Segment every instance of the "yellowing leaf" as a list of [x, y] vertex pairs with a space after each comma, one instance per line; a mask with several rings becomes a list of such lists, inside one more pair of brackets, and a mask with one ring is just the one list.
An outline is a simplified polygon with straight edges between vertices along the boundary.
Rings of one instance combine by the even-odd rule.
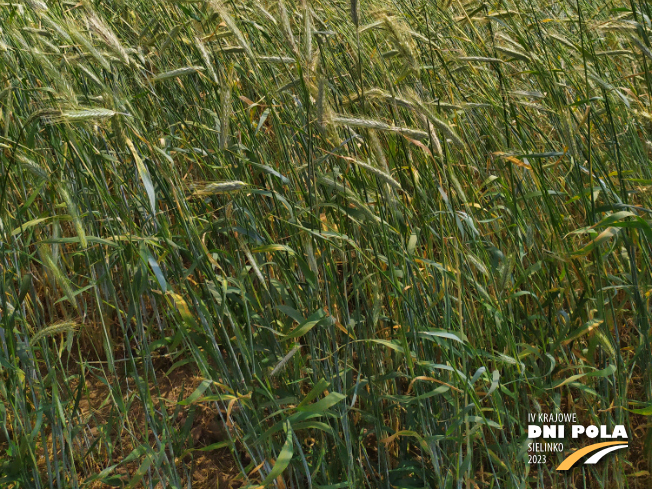
[[621, 229], [616, 227], [609, 227], [603, 231], [597, 237], [582, 248], [574, 253], [572, 254], [581, 256], [590, 253], [593, 249], [611, 239], [611, 238], [619, 233]]
[[295, 255], [295, 251], [288, 246], [279, 244], [270, 244], [251, 249], [253, 250], [251, 251], [257, 253], [262, 253], [276, 251], [283, 251], [288, 253], [291, 255]]
[[578, 338], [584, 335], [589, 333], [603, 323], [603, 320], [599, 319], [593, 319], [584, 324], [582, 327], [576, 330], [567, 337], [562, 343], [562, 345], [566, 345]]

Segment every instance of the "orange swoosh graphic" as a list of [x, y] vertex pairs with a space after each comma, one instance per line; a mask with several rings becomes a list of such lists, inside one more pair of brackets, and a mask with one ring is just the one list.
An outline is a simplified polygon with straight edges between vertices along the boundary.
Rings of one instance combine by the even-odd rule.
[[570, 455], [557, 467], [556, 471], [565, 471], [570, 469], [579, 459], [588, 454], [605, 447], [616, 445], [625, 445], [628, 443], [622, 441], [618, 442], [606, 442], [594, 444], [583, 448], [575, 452]]

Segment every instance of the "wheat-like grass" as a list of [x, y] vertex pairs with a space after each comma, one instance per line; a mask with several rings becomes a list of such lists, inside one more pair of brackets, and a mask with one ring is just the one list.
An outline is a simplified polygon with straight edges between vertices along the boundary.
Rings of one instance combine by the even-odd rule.
[[294, 63], [297, 61], [295, 59], [290, 57], [276, 56], [258, 56], [257, 59], [263, 62], [281, 64], [289, 64]]
[[475, 62], [490, 63], [505, 63], [505, 61], [498, 58], [487, 57], [473, 56], [466, 56], [468, 57], [463, 57], [457, 58], [461, 61]]
[[88, 17], [89, 24], [93, 30], [95, 32], [105, 41], [106, 45], [128, 65], [132, 62], [126, 50], [113, 31], [95, 14], [91, 13]]
[[218, 84], [219, 80], [216, 72], [213, 66], [213, 62], [207, 50], [205, 45], [199, 37], [195, 37], [194, 40], [196, 46], [200, 53], [202, 59], [211, 77], [216, 84]]
[[255, 58], [254, 54], [244, 36], [231, 15], [227, 10], [220, 0], [208, 0], [209, 4], [214, 11], [218, 13], [235, 37], [242, 48], [252, 60]]
[[197, 66], [189, 66], [185, 67], [179, 68], [158, 74], [154, 76], [151, 80], [155, 82], [163, 81], [169, 79], [188, 75], [203, 71], [205, 67]]
[[[201, 487], [216, 480], [220, 487], [500, 487], [630, 489], [650, 486], [646, 450], [633, 450], [562, 476], [549, 464], [528, 464], [524, 441], [529, 413], [569, 411], [583, 424], [624, 425], [635, 446], [647, 428], [640, 421], [652, 399], [649, 345], [652, 238], [650, 231], [652, 131], [648, 2], [529, 2], [248, 0], [74, 2], [0, 1], [0, 408], [0, 481], [10, 487]], [[566, 452], [587, 440], [566, 440]]]
[[88, 38], [81, 32], [74, 28], [70, 28], [69, 30], [71, 37], [85, 49], [90, 55], [94, 57], [103, 68], [108, 71], [111, 71], [111, 66], [109, 62], [102, 53], [99, 52]]
[[48, 326], [43, 328], [39, 330], [31, 337], [30, 342], [33, 346], [41, 339], [63, 333], [67, 333], [74, 332], [79, 328], [79, 324], [73, 321], [63, 321]]
[[91, 109], [69, 110], [61, 112], [51, 119], [56, 122], [82, 122], [86, 121], [108, 119], [113, 117], [118, 113], [112, 110], [101, 108], [95, 108]]
[[214, 195], [218, 194], [234, 192], [245, 188], [249, 185], [247, 183], [240, 181], [227, 181], [225, 182], [211, 182], [195, 192], [198, 195]]
[[289, 21], [289, 17], [285, 5], [284, 0], [278, 0], [278, 8], [281, 20], [282, 25], [284, 29], [284, 34], [286, 39], [289, 44], [292, 51], [295, 52], [297, 51], [295, 38]]
[[395, 180], [392, 176], [379, 169], [368, 164], [354, 159], [350, 159], [346, 160], [354, 164], [372, 174], [395, 189], [402, 189], [400, 183]]
[[270, 377], [273, 377], [279, 373], [285, 366], [294, 355], [300, 350], [301, 346], [295, 346], [274, 368], [270, 374]]
[[380, 121], [369, 119], [353, 118], [336, 115], [331, 118], [331, 122], [338, 125], [344, 125], [350, 127], [360, 128], [399, 133], [418, 139], [427, 139], [428, 135], [426, 132], [416, 129], [398, 126], [393, 126]]
[[514, 49], [502, 46], [495, 46], [496, 51], [500, 53], [515, 59], [526, 62], [530, 62], [530, 57], [523, 53]]

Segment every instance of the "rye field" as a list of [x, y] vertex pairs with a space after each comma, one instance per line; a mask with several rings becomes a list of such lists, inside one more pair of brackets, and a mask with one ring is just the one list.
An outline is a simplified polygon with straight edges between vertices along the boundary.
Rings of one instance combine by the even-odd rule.
[[[652, 378], [650, 344], [652, 277], [652, 6], [644, 0], [329, 0], [2, 0], [0, 12], [0, 487], [7, 488], [414, 488], [448, 489], [643, 488], [652, 484]], [[528, 463], [527, 414], [573, 412], [586, 424], [627, 427], [629, 450], [565, 473], [554, 470], [564, 455], [550, 452], [547, 463]]]

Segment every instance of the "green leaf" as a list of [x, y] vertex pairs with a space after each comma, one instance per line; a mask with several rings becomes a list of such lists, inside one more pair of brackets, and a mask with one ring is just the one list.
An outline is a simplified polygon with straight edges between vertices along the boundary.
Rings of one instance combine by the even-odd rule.
[[140, 483], [142, 479], [148, 471], [149, 467], [153, 464], [154, 458], [152, 454], [148, 454], [134, 474], [129, 483], [126, 487], [130, 489], [134, 487]]
[[285, 305], [281, 305], [276, 307], [276, 309], [284, 313], [296, 321], [300, 324], [307, 320], [295, 309], [291, 307]]
[[275, 481], [277, 477], [282, 474], [289, 464], [293, 456], [293, 432], [288, 422], [287, 431], [287, 435], [285, 443], [271, 471], [263, 481], [262, 486], [266, 487]]
[[178, 405], [185, 406], [191, 404], [201, 397], [209, 386], [213, 383], [211, 380], [205, 378], [190, 396], [184, 400], [179, 402]]
[[320, 379], [314, 386], [311, 390], [299, 404], [296, 408], [301, 408], [317, 397], [326, 389], [329, 387], [330, 383], [324, 379]]
[[122, 464], [127, 464], [136, 460], [146, 453], [147, 453], [148, 447], [144, 445], [140, 445], [133, 450], [122, 460]]
[[[177, 368], [187, 364], [193, 362], [193, 359], [189, 358], [185, 358], [187, 359], [183, 359], [176, 362], [166, 371], [164, 375], [167, 377], [168, 376]], [[150, 350], [151, 352], [151, 347]]]
[[[56, 244], [61, 244], [80, 243], [81, 241], [79, 237], [69, 237], [67, 238], [52, 238], [39, 241], [39, 243]], [[93, 243], [108, 246], [114, 248], [119, 248], [120, 245], [112, 241], [105, 239], [92, 236], [86, 236], [86, 241], [89, 243]]]
[[148, 262], [153, 271], [156, 278], [159, 283], [162, 292], [166, 294], [167, 288], [167, 283], [165, 279], [164, 275], [158, 263], [154, 257], [148, 252], [146, 254]]
[[[15, 228], [11, 233], [12, 236], [15, 236], [20, 233], [31, 227], [35, 226], [40, 223], [56, 218], [60, 218], [63, 216], [48, 216], [48, 217], [33, 219], [23, 224], [19, 227]], [[65, 216], [70, 220], [70, 216]]]
[[139, 155], [137, 150], [130, 139], [126, 139], [126, 143], [130, 150], [136, 164], [139, 175], [142, 181], [149, 199], [152, 214], [156, 214], [156, 195], [149, 171]]
[[270, 108], [266, 108], [262, 113], [255, 131], [256, 135], [258, 133], [265, 122], [270, 113]]
[[91, 476], [84, 480], [83, 485], [87, 485], [96, 480], [100, 480], [102, 483], [107, 484], [106, 480], [110, 478], [112, 473], [119, 464], [114, 464], [104, 469], [100, 472]]
[[491, 394], [498, 388], [500, 376], [500, 372], [498, 370], [494, 370], [492, 373], [492, 381], [491, 385], [489, 389], [485, 395], [485, 397], [487, 397]]
[[305, 422], [292, 423], [293, 430], [298, 431], [304, 429], [317, 429], [325, 432], [331, 435], [331, 436], [335, 436], [333, 429], [326, 423], [318, 421], [303, 421]]
[[370, 339], [366, 340], [362, 340], [360, 341], [371, 342], [376, 343], [387, 347], [391, 349], [401, 353], [405, 353], [404, 348], [395, 342], [393, 341], [384, 340], [380, 339]]
[[610, 226], [617, 222], [629, 217], [638, 217], [635, 213], [628, 211], [620, 211], [609, 215], [604, 218], [597, 223], [596, 223], [594, 227]]
[[606, 377], [614, 374], [617, 370], [616, 366], [612, 364], [601, 370], [597, 371], [579, 374], [574, 375], [564, 380], [559, 381], [554, 384], [550, 389], [558, 388], [584, 377]]
[[195, 452], [195, 451], [199, 451], [203, 452], [216, 450], [221, 448], [230, 447], [234, 444], [229, 440], [225, 440], [227, 441], [217, 442], [204, 447], [198, 448], [193, 448], [186, 451], [186, 453]]
[[290, 339], [297, 338], [304, 335], [324, 319], [325, 313], [321, 308], [307, 319], [304, 323], [299, 325], [298, 327], [286, 335], [285, 334], [284, 340], [288, 340]]
[[291, 256], [296, 254], [294, 250], [288, 246], [279, 244], [270, 244], [251, 249], [252, 252], [261, 253], [277, 251], [281, 251], [289, 253]]
[[471, 379], [470, 378], [469, 384], [472, 385], [486, 372], [486, 367], [482, 367], [478, 368]]
[[345, 399], [347, 397], [344, 395], [336, 392], [332, 392], [318, 402], [299, 408], [300, 411], [311, 413], [322, 413], [326, 411], [331, 407]]
[[460, 337], [460, 333], [455, 333], [443, 330], [435, 330], [433, 331], [429, 331], [421, 332], [417, 335], [426, 339], [430, 339], [434, 337], [444, 338], [456, 341], [462, 343], [466, 342]]
[[644, 408], [636, 409], [626, 409], [630, 412], [634, 414], [641, 415], [649, 416], [652, 415], [652, 405]]
[[476, 416], [471, 415], [467, 416], [466, 416], [465, 420], [471, 422], [484, 424], [491, 427], [499, 429], [502, 429], [502, 426], [495, 422], [487, 419], [480, 416]]
[[48, 179], [44, 179], [32, 193], [21, 207], [19, 210], [19, 214], [23, 212], [30, 207], [33, 202], [43, 189], [44, 186], [48, 183]]
[[446, 386], [441, 386], [431, 391], [413, 398], [408, 402], [413, 403], [417, 403], [429, 398], [442, 394], [450, 390], [450, 387]]

